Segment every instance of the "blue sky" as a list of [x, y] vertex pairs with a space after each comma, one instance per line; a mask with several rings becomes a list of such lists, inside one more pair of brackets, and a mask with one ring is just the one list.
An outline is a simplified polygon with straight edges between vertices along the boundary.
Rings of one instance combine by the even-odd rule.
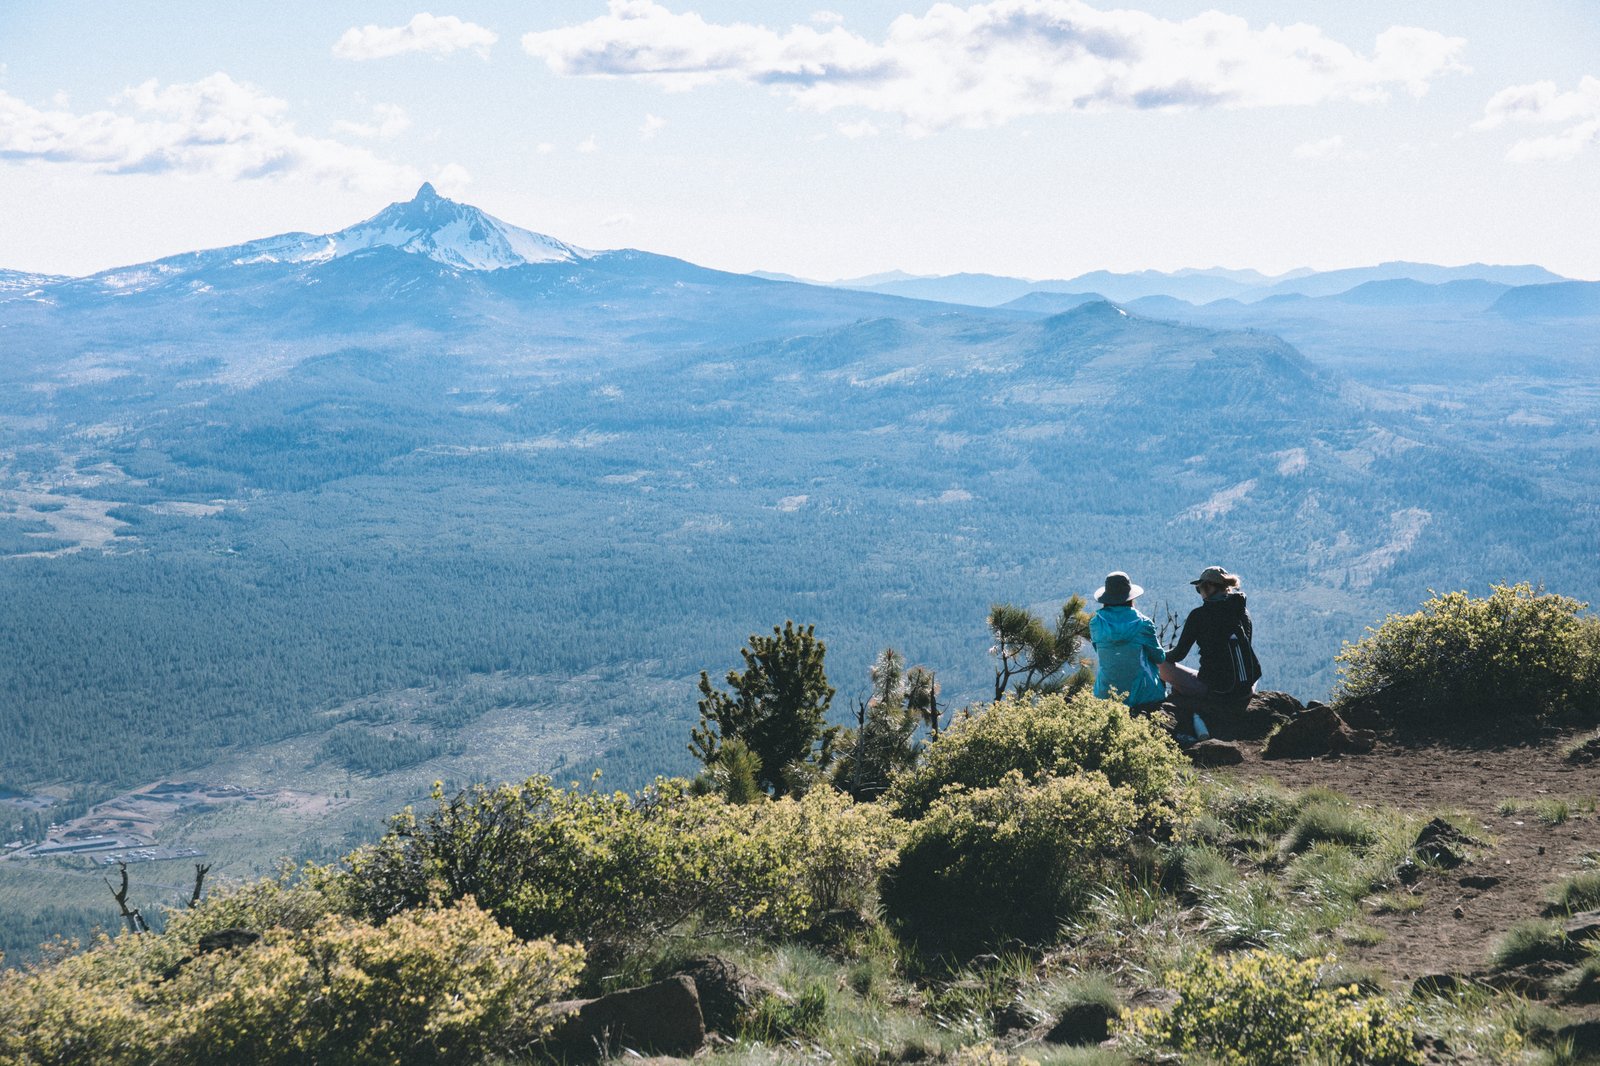
[[232, 5], [6, 1], [0, 15], [0, 268], [78, 273], [290, 230], [335, 230], [411, 194], [422, 179], [510, 221], [589, 248], [639, 247], [730, 270], [770, 269], [827, 279], [893, 269], [1064, 277], [1090, 270], [1197, 267], [1330, 268], [1393, 260], [1536, 262], [1573, 277], [1600, 278], [1600, 22], [1590, 1], [1339, 3], [1154, 0], [1122, 7], [1079, 0], [998, 0], [944, 4], [634, 0], [553, 0], [531, 3]]

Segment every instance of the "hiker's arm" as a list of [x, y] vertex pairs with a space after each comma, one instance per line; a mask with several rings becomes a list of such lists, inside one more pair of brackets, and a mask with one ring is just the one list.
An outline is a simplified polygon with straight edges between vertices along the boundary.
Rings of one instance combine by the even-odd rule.
[[1147, 619], [1142, 626], [1139, 636], [1139, 643], [1142, 647], [1145, 656], [1150, 662], [1159, 663], [1165, 660], [1165, 651], [1160, 645], [1155, 626], [1153, 621]]
[[1179, 661], [1185, 658], [1195, 642], [1195, 636], [1194, 632], [1196, 612], [1191, 612], [1186, 619], [1177, 644], [1165, 655], [1168, 661]]

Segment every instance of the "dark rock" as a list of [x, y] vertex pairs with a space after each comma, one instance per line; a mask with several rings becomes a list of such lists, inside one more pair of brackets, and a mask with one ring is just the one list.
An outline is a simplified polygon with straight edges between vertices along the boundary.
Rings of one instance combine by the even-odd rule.
[[705, 1025], [711, 1029], [730, 1034], [737, 1032], [742, 1022], [765, 998], [775, 998], [783, 1002], [790, 1002], [792, 997], [780, 987], [756, 977], [720, 956], [712, 955], [693, 959], [675, 969], [674, 975], [692, 978], [696, 988]]
[[1563, 999], [1567, 1002], [1589, 1004], [1600, 1002], [1600, 975], [1588, 970], [1580, 969], [1569, 971], [1569, 983], [1563, 982]]
[[801, 942], [823, 947], [846, 943], [851, 936], [865, 932], [871, 928], [871, 922], [858, 911], [850, 908], [834, 908], [823, 913], [814, 924], [799, 934], [797, 938]]
[[1396, 878], [1403, 885], [1409, 887], [1415, 885], [1424, 875], [1427, 870], [1408, 856], [1396, 867]]
[[1387, 724], [1375, 701], [1370, 699], [1352, 699], [1339, 701], [1337, 711], [1341, 718], [1353, 729], [1373, 731], [1379, 731], [1385, 728]]
[[1421, 976], [1413, 982], [1411, 992], [1412, 997], [1433, 996], [1447, 996], [1454, 995], [1478, 983], [1472, 978], [1450, 973], [1440, 973]]
[[1296, 717], [1283, 723], [1267, 740], [1262, 752], [1263, 758], [1310, 758], [1332, 754], [1363, 754], [1371, 751], [1377, 738], [1369, 731], [1352, 731], [1333, 709], [1320, 703], [1311, 703]]
[[1004, 1036], [1030, 1028], [1037, 1023], [1037, 1017], [1030, 1011], [1018, 1003], [1012, 1002], [1004, 1005], [995, 1012], [992, 1021], [993, 1030], [996, 1036]]
[[1570, 941], [1577, 942], [1600, 937], [1600, 909], [1571, 914], [1562, 926], [1563, 933]]
[[1563, 1044], [1570, 1041], [1574, 1058], [1579, 1060], [1600, 1053], [1600, 1020], [1589, 1020], [1563, 1026], [1554, 1032], [1554, 1042]]
[[1466, 862], [1466, 857], [1463, 849], [1470, 846], [1481, 846], [1482, 842], [1464, 833], [1443, 819], [1433, 818], [1419, 833], [1413, 845], [1413, 852], [1420, 860], [1444, 869], [1455, 869]]
[[687, 976], [675, 976], [647, 986], [614, 993], [596, 999], [570, 1001], [548, 1005], [543, 1012], [544, 1019], [554, 1022], [554, 1029], [546, 1040], [547, 1048], [565, 1056], [606, 1057], [625, 1047], [635, 1051], [671, 1054], [692, 1054], [705, 1044], [706, 1032], [695, 981]]
[[1279, 719], [1287, 713], [1283, 708], [1292, 707], [1298, 713], [1299, 702], [1285, 693], [1268, 692], [1241, 696], [1211, 696], [1194, 703], [1194, 710], [1202, 716], [1211, 735], [1220, 740], [1257, 740], [1267, 735]]
[[1325, 705], [1315, 703], [1308, 706], [1297, 716], [1284, 722], [1267, 741], [1262, 756], [1272, 758], [1303, 758], [1324, 755], [1336, 749], [1335, 737], [1344, 726], [1338, 715]]
[[250, 946], [262, 938], [260, 933], [241, 928], [227, 928], [202, 934], [198, 941], [196, 954], [204, 954], [220, 950], [244, 948]]
[[1600, 735], [1568, 751], [1564, 758], [1567, 763], [1578, 765], [1588, 764], [1600, 759]]
[[1568, 968], [1567, 962], [1551, 958], [1529, 962], [1490, 973], [1483, 978], [1483, 983], [1501, 991], [1509, 991], [1531, 998], [1546, 998], [1549, 982], [1565, 973]]
[[1120, 1016], [1120, 1010], [1116, 1005], [1099, 1002], [1087, 1001], [1069, 1005], [1042, 1038], [1049, 1043], [1080, 1046], [1100, 1043], [1109, 1037], [1112, 1025]]
[[1358, 729], [1350, 728], [1344, 742], [1342, 753], [1347, 754], [1370, 754], [1377, 745], [1377, 732], [1371, 729]]
[[1197, 742], [1186, 749], [1186, 754], [1196, 765], [1209, 767], [1235, 765], [1244, 761], [1244, 752], [1237, 744], [1215, 739], [1208, 739]]

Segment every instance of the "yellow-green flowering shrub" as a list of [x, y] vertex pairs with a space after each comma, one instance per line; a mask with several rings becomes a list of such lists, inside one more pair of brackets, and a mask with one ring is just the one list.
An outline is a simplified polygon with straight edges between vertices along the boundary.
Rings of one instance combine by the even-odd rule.
[[947, 792], [914, 825], [896, 863], [886, 873], [880, 888], [885, 912], [900, 933], [929, 952], [968, 954], [1011, 940], [1044, 944], [1056, 935], [1062, 922], [1073, 915], [1089, 886], [1108, 876], [1139, 820], [1140, 808], [1133, 788], [1112, 786], [1103, 774], [1092, 772], [1031, 782], [1014, 769], [991, 788]]
[[90, 950], [30, 970], [0, 973], [0, 1064], [93, 1064], [116, 1066], [186, 1062], [446, 1064], [523, 1051], [543, 1032], [536, 1009], [573, 987], [583, 963], [583, 950], [546, 941], [523, 942], [466, 899], [449, 908], [405, 912], [376, 927], [344, 916], [325, 915], [306, 929], [271, 928], [252, 945], [191, 956], [180, 932], [103, 939]]
[[897, 777], [887, 796], [890, 804], [905, 817], [920, 817], [947, 790], [994, 788], [1014, 770], [1030, 783], [1085, 772], [1098, 773], [1135, 803], [1140, 820], [1152, 826], [1169, 823], [1181, 813], [1181, 782], [1188, 762], [1167, 733], [1153, 727], [1146, 718], [1133, 718], [1121, 702], [1096, 699], [1087, 692], [1070, 697], [1059, 695], [1008, 697], [956, 722], [926, 747], [919, 766]]
[[1493, 586], [1488, 597], [1474, 597], [1463, 591], [1433, 596], [1415, 614], [1390, 616], [1358, 643], [1346, 646], [1337, 659], [1341, 676], [1336, 703], [1364, 702], [1398, 726], [1459, 725], [1577, 721], [1591, 723], [1600, 718], [1600, 620], [1586, 613], [1586, 604], [1524, 584]]
[[687, 926], [739, 935], [789, 935], [807, 928], [832, 906], [865, 906], [879, 873], [892, 858], [903, 830], [886, 812], [819, 788], [802, 798], [733, 805], [714, 795], [693, 795], [683, 781], [662, 781], [636, 796], [558, 788], [544, 777], [516, 785], [475, 788], [450, 799], [436, 792], [434, 810], [419, 819], [410, 811], [396, 818], [382, 841], [353, 855], [344, 892], [358, 912], [378, 919], [432, 900], [471, 896], [522, 936], [580, 940], [604, 958]]
[[1298, 960], [1272, 952], [1255, 951], [1229, 956], [1200, 958], [1191, 968], [1167, 976], [1179, 999], [1168, 1012], [1151, 1007], [1126, 1012], [1123, 1021], [1124, 1033], [1136, 1041], [1166, 1046], [1185, 1053], [1201, 1052], [1221, 1066], [1291, 1066], [1310, 1060], [1337, 1066], [1403, 1066], [1424, 1061], [1413, 1040], [1412, 1016], [1382, 997], [1363, 993], [1354, 985], [1326, 988], [1317, 985], [1321, 968], [1334, 960]]

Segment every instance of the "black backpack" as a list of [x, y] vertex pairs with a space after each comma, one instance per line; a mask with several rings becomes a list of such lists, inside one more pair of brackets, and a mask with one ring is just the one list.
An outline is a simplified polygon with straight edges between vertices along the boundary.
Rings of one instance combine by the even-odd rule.
[[1229, 693], [1241, 688], [1247, 690], [1262, 676], [1262, 669], [1242, 624], [1237, 624], [1228, 639], [1228, 662], [1231, 676], [1224, 686], [1212, 685], [1212, 691], [1219, 694]]

